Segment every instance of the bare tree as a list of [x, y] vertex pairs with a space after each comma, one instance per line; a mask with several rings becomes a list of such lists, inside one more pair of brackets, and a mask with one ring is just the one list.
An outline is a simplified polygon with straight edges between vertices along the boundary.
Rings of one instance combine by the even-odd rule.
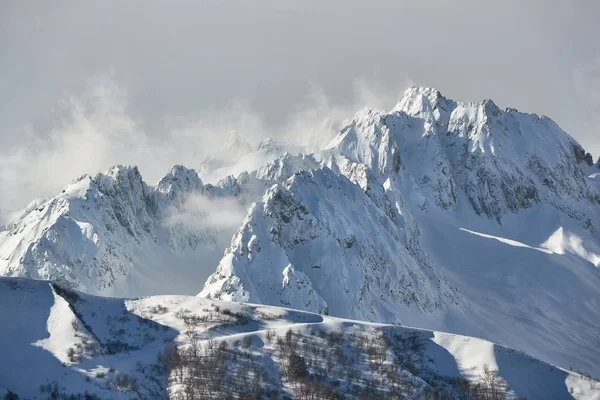
[[484, 364], [482, 373], [480, 377], [477, 393], [477, 400], [502, 400], [506, 399], [504, 388], [504, 384], [496, 370], [491, 370], [487, 364]]
[[267, 332], [265, 337], [267, 345], [270, 345], [275, 337], [275, 332], [271, 329], [270, 328]]

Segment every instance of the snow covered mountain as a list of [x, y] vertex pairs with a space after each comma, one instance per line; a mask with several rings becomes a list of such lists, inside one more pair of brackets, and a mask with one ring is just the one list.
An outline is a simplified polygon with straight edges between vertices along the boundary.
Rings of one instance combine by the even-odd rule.
[[261, 202], [254, 204], [249, 214], [216, 272], [208, 281], [201, 296], [230, 300], [273, 304], [335, 315], [347, 315], [355, 318], [381, 321], [394, 319], [395, 311], [400, 305], [414, 306], [423, 311], [431, 311], [459, 301], [459, 295], [424, 256], [421, 260], [409, 251], [402, 228], [381, 210], [361, 189], [346, 178], [325, 167], [317, 170], [298, 172], [284, 184], [274, 186], [268, 190]]
[[200, 280], [222, 254], [218, 246], [232, 234], [215, 228], [204, 230], [201, 224], [192, 229], [180, 220], [172, 217], [184, 211], [188, 197], [205, 195], [204, 185], [194, 171], [176, 165], [155, 187], [148, 187], [143, 181], [137, 167], [117, 166], [94, 177], [85, 175], [73, 181], [58, 195], [50, 199], [32, 202], [19, 216], [11, 221], [0, 234], [0, 274], [7, 276], [21, 276], [39, 279], [49, 279], [89, 293], [122, 295], [177, 292], [192, 293]]
[[[501, 110], [490, 100], [474, 103], [458, 102], [445, 98], [436, 89], [410, 88], [391, 112], [363, 109], [327, 146], [312, 154], [289, 154], [282, 145], [268, 140], [255, 147], [234, 138], [214, 160], [203, 164], [202, 178], [234, 171], [236, 175], [205, 185], [194, 171], [175, 166], [155, 187], [146, 185], [135, 167], [115, 167], [106, 173], [79, 178], [53, 199], [33, 203], [24, 212], [5, 217], [5, 228], [0, 228], [0, 274], [53, 280], [88, 293], [125, 296], [173, 293], [197, 293], [206, 298], [275, 305], [346, 318], [414, 326], [478, 337], [525, 351], [547, 362], [600, 376], [600, 232], [600, 170], [580, 145], [549, 119], [512, 110]], [[229, 148], [240, 163], [223, 164]]]
[[548, 119], [510, 109], [502, 111], [489, 100], [478, 103], [463, 103], [445, 99], [436, 89], [410, 88], [392, 111], [362, 110], [323, 151], [314, 155], [323, 165], [310, 171], [299, 172], [266, 192], [262, 200], [253, 205], [214, 274], [209, 279], [199, 296], [287, 306], [344, 317], [383, 322], [394, 322], [478, 336], [527, 351], [546, 360], [600, 374], [597, 349], [600, 344], [600, 243], [596, 227], [600, 220], [600, 197], [595, 176], [588, 173], [591, 158], [578, 143]]
[[358, 115], [328, 146], [347, 162], [363, 164], [387, 179], [394, 178], [411, 187], [404, 190], [405, 195], [422, 196], [421, 208], [434, 205], [443, 210], [456, 210], [460, 205], [459, 196], [464, 195], [475, 212], [495, 219], [500, 223], [506, 214], [530, 208], [537, 204], [548, 204], [564, 211], [575, 218], [584, 219], [589, 207], [600, 205], [600, 194], [591, 188], [580, 165], [586, 158], [586, 153], [580, 145], [548, 118], [519, 112], [511, 109], [501, 111], [490, 99], [479, 103], [461, 103], [446, 99], [436, 89], [410, 88], [391, 113], [367, 110]]
[[463, 398], [492, 391], [500, 398], [559, 399], [600, 399], [600, 383], [578, 374], [542, 362], [520, 352], [484, 340], [440, 332], [346, 320], [284, 308], [215, 301], [189, 296], [156, 296], [134, 299], [98, 297], [72, 291], [46, 281], [18, 278], [0, 278], [0, 338], [0, 355], [0, 395], [31, 399], [167, 399], [185, 395], [206, 398], [242, 397], [283, 399], [288, 398], [366, 398]]

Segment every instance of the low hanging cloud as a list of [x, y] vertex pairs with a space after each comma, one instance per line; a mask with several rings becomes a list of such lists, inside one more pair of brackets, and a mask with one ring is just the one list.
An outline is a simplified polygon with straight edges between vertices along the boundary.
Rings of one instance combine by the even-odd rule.
[[[235, 199], [231, 198], [212, 198], [205, 195], [196, 193], [189, 196], [180, 207], [169, 210], [162, 221], [162, 225], [171, 231], [172, 246], [176, 248], [183, 242], [182, 249], [192, 243], [196, 243], [195, 251], [202, 249], [202, 258], [213, 268], [222, 255], [223, 249], [227, 248], [231, 241], [232, 236], [241, 225], [247, 213], [247, 204], [243, 204]], [[207, 278], [209, 273], [214, 272], [210, 267], [203, 278]]]
[[85, 173], [94, 174], [117, 164], [137, 165], [148, 184], [152, 184], [162, 177], [174, 164], [183, 164], [190, 168], [198, 168], [206, 157], [216, 158], [229, 164], [228, 172], [240, 172], [249, 168], [256, 168], [261, 159], [244, 166], [248, 159], [241, 160], [223, 148], [233, 135], [241, 138], [254, 147], [267, 138], [271, 138], [293, 151], [309, 152], [324, 145], [358, 109], [368, 106], [375, 108], [391, 108], [408, 82], [393, 90], [381, 88], [359, 79], [354, 84], [353, 98], [343, 104], [334, 104], [323, 90], [315, 86], [307, 97], [299, 102], [295, 110], [287, 115], [284, 122], [276, 126], [266, 123], [263, 115], [251, 109], [248, 103], [240, 100], [234, 101], [226, 108], [200, 111], [194, 115], [165, 115], [160, 128], [165, 132], [160, 135], [149, 134], [148, 124], [131, 103], [127, 88], [119, 84], [112, 75], [91, 78], [84, 93], [66, 96], [57, 106], [52, 127], [46, 131], [37, 131], [31, 127], [26, 128], [16, 145], [0, 150], [0, 209], [21, 209], [32, 199], [56, 194], [72, 179]]
[[198, 234], [220, 232], [226, 232], [229, 239], [233, 231], [238, 228], [245, 217], [247, 212], [247, 206], [232, 198], [214, 198], [199, 194], [193, 194], [189, 196], [178, 210], [172, 210], [162, 223], [167, 226], [182, 226], [188, 232], [192, 232]]

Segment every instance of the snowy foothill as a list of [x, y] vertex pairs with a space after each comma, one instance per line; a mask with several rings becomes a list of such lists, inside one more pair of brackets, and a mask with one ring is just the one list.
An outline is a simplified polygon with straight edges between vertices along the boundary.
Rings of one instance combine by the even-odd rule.
[[0, 387], [23, 398], [71, 398], [78, 395], [101, 399], [145, 399], [176, 398], [191, 390], [198, 395], [219, 396], [262, 393], [270, 398], [301, 397], [307, 393], [343, 393], [345, 398], [357, 398], [366, 394], [419, 399], [427, 395], [457, 395], [476, 390], [489, 377], [496, 388], [509, 395], [537, 399], [600, 399], [600, 383], [572, 372], [544, 363], [525, 354], [485, 340], [440, 332], [342, 319], [290, 309], [254, 304], [233, 303], [179, 295], [167, 295], [130, 299], [98, 297], [62, 288], [50, 282], [20, 278], [0, 278], [1, 319], [0, 334], [5, 340], [1, 341]]

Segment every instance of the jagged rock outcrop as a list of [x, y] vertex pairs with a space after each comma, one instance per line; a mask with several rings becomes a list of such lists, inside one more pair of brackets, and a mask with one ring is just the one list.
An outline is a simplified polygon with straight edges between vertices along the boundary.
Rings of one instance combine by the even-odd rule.
[[519, 112], [513, 109], [501, 110], [490, 100], [477, 103], [457, 102], [445, 98], [435, 89], [413, 87], [405, 92], [404, 96], [391, 112], [366, 110], [358, 114], [353, 120], [329, 145], [329, 149], [351, 162], [364, 164], [372, 170], [378, 171], [383, 179], [390, 176], [399, 176], [406, 188], [404, 192], [413, 191], [424, 200], [423, 208], [430, 203], [445, 211], [456, 210], [459, 190], [464, 193], [471, 207], [479, 214], [483, 214], [500, 222], [507, 213], [514, 213], [540, 203], [548, 203], [582, 220], [584, 216], [572, 202], [586, 201], [596, 205], [600, 204], [600, 196], [591, 187], [579, 165], [590, 158], [579, 144], [548, 118]]
[[203, 183], [195, 171], [184, 167], [180, 165], [176, 165], [168, 172], [166, 176], [162, 178], [152, 190], [151, 199], [151, 209], [155, 216], [159, 218], [163, 218], [165, 213], [172, 207], [179, 210], [183, 205], [187, 197], [191, 193], [199, 193], [203, 191], [204, 187]]
[[3, 275], [53, 280], [90, 293], [145, 293], [130, 279], [137, 273], [152, 275], [152, 268], [141, 264], [152, 264], [151, 258], [146, 258], [145, 254], [161, 254], [160, 263], [169, 258], [178, 259], [178, 253], [195, 249], [200, 242], [207, 241], [214, 246], [214, 239], [199, 236], [194, 232], [187, 231], [179, 224], [162, 224], [173, 212], [177, 212], [191, 193], [201, 193], [203, 186], [195, 171], [177, 165], [154, 187], [150, 187], [145, 183], [136, 167], [116, 166], [105, 172], [92, 177], [88, 175], [81, 176], [65, 187], [61, 194], [27, 209], [22, 216], [11, 224], [10, 229], [0, 234], [0, 270]]

